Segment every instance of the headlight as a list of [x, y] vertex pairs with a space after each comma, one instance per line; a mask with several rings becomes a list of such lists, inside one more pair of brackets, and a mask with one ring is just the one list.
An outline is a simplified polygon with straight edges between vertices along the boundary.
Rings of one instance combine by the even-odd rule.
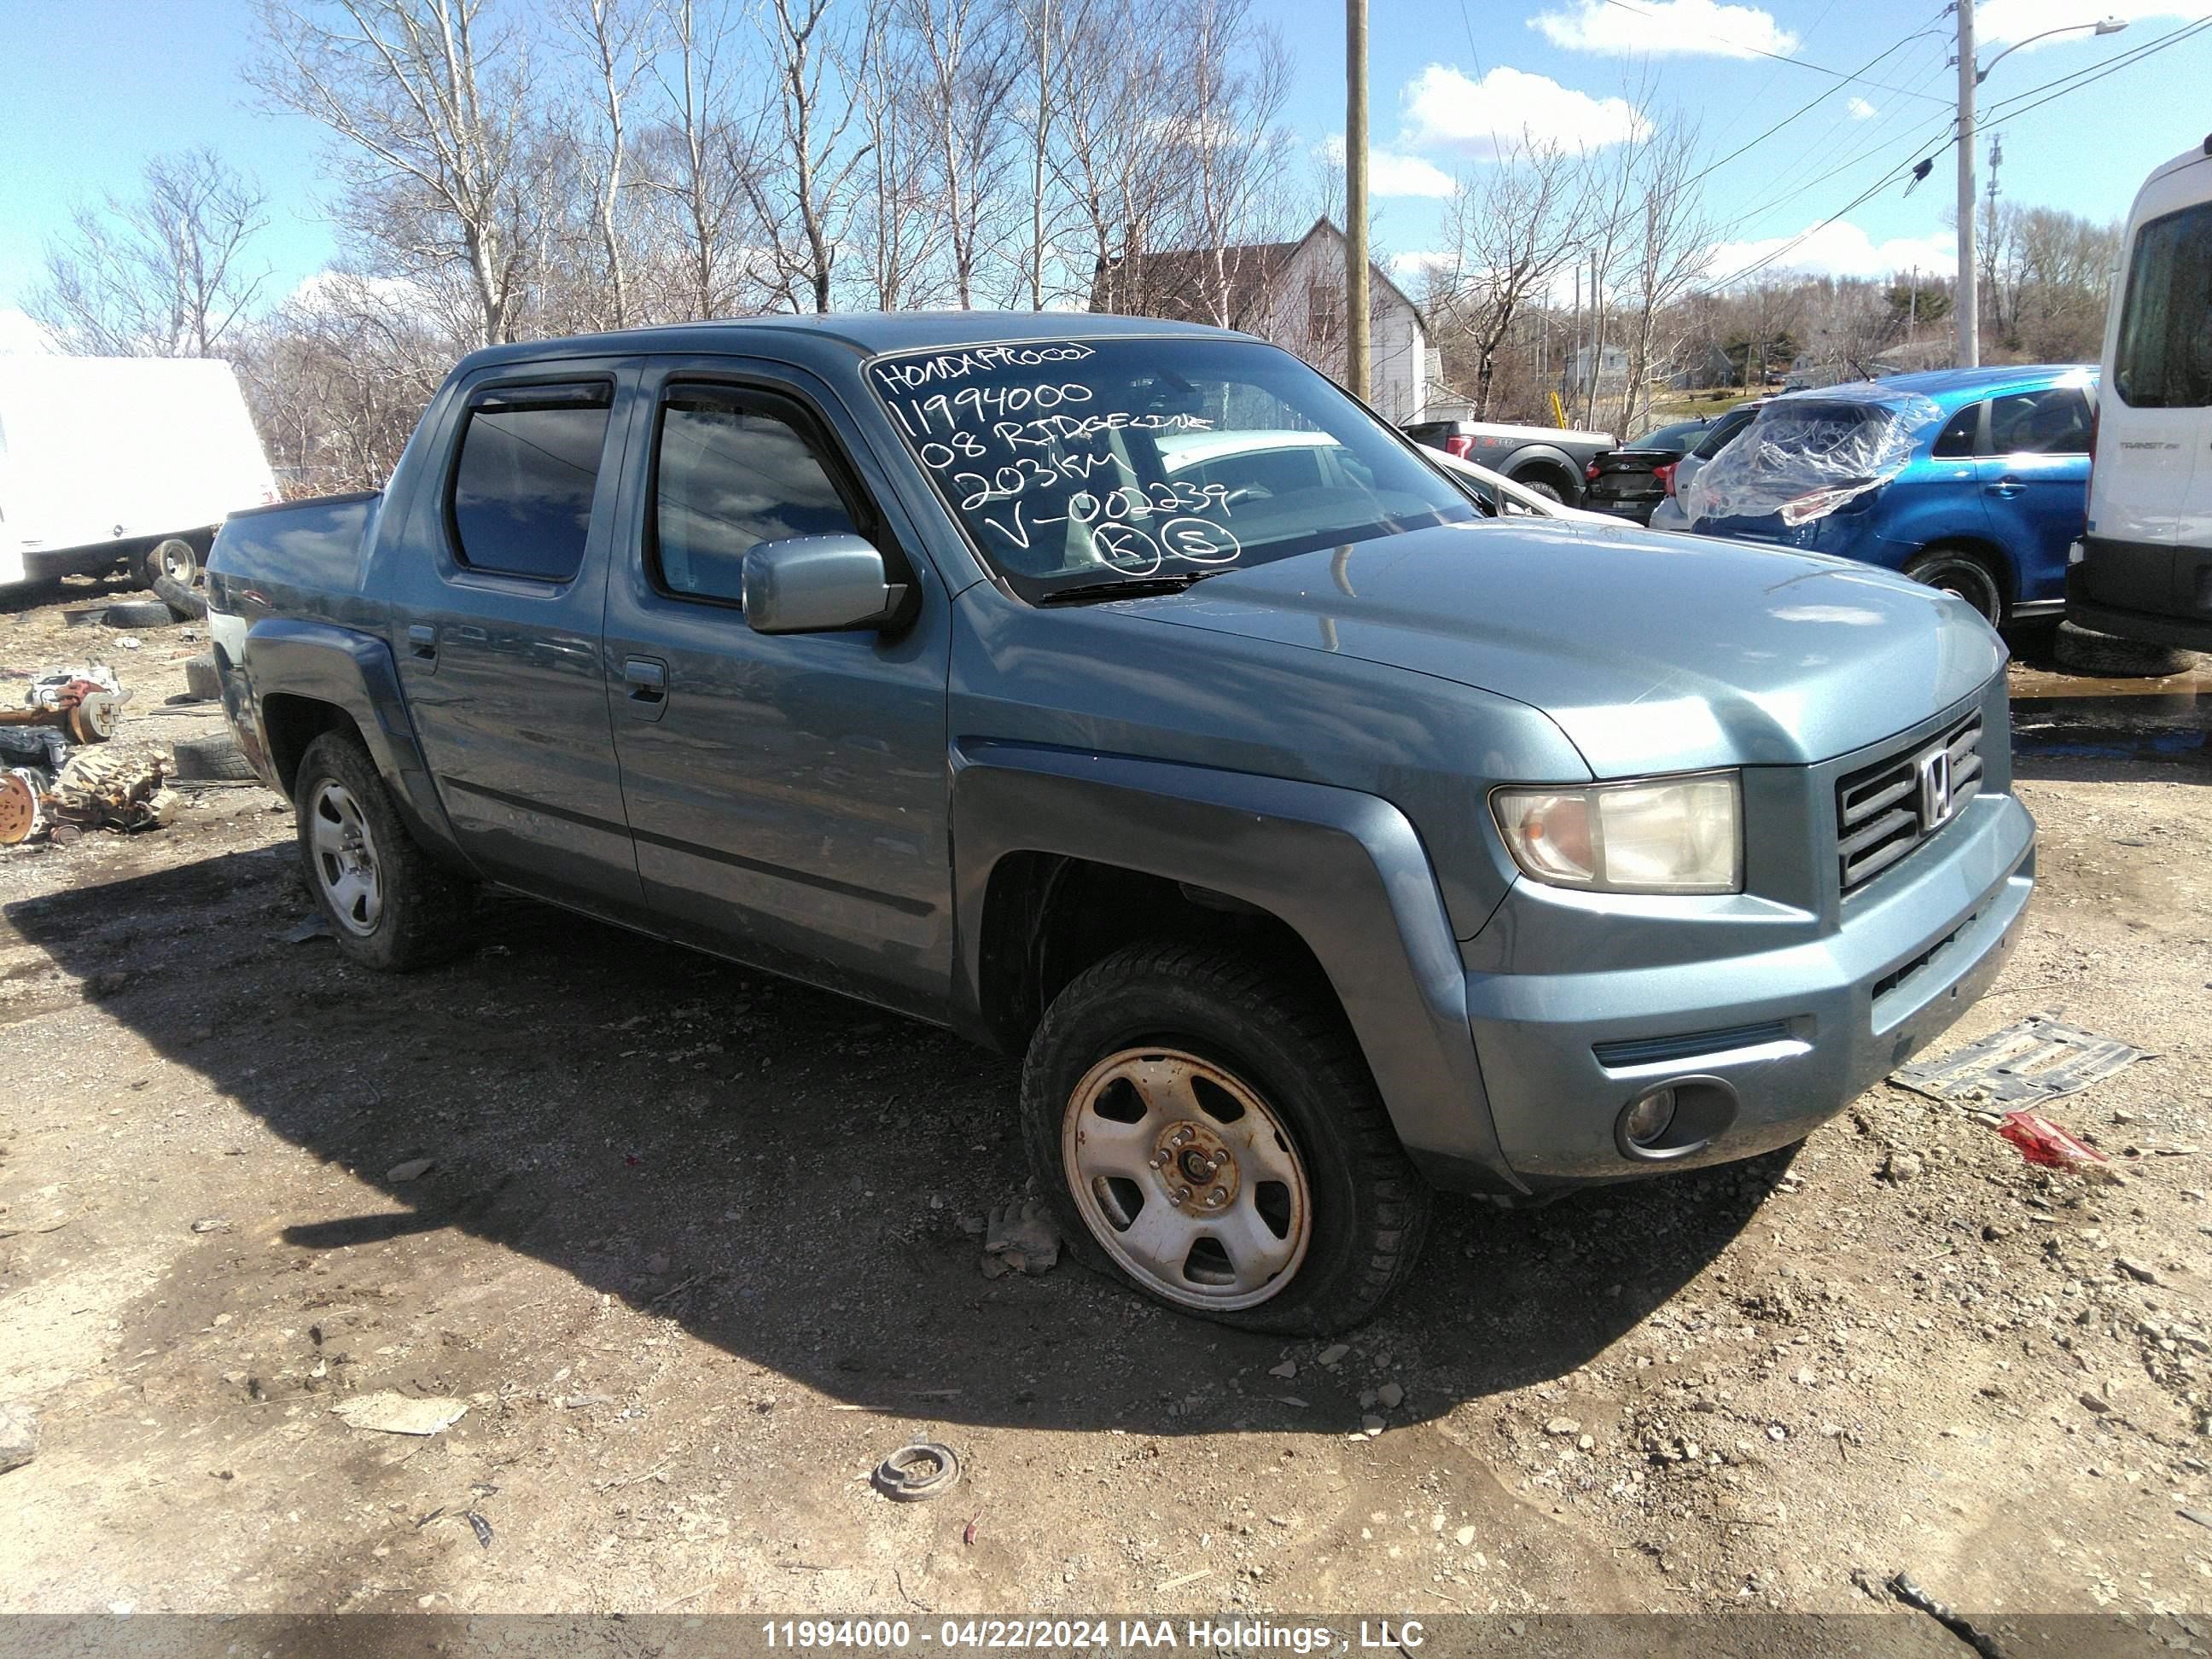
[[1602, 891], [1656, 893], [1727, 893], [1741, 890], [1741, 790], [1739, 775], [1728, 771], [1656, 781], [1555, 788], [1502, 787], [1492, 793], [1492, 809], [1506, 845], [1523, 872], [1547, 884]]

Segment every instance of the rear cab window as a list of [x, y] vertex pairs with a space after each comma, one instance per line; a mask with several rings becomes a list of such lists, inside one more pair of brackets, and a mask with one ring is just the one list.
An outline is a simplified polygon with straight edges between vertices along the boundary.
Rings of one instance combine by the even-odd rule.
[[459, 562], [472, 570], [560, 584], [574, 578], [582, 563], [612, 404], [611, 382], [592, 380], [489, 388], [471, 398], [448, 489], [447, 507], [452, 542]]
[[2212, 203], [2196, 204], [2146, 224], [2139, 230], [2129, 266], [2113, 366], [2113, 388], [2128, 406], [2142, 409], [2203, 408], [2212, 404]]

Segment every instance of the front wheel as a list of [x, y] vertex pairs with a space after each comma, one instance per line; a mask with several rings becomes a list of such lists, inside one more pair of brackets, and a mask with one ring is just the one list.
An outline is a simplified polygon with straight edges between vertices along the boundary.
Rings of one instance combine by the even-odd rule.
[[1029, 1048], [1022, 1087], [1024, 1142], [1038, 1185], [1050, 1194], [1064, 1231], [1090, 1259], [1157, 1300], [1231, 1325], [1292, 1334], [1326, 1334], [1362, 1322], [1391, 1294], [1418, 1258], [1429, 1220], [1430, 1192], [1401, 1148], [1358, 1046], [1340, 1011], [1322, 994], [1288, 983], [1243, 956], [1216, 949], [1159, 942], [1125, 947], [1081, 974], [1055, 999]]
[[1978, 611], [1993, 627], [2000, 624], [2005, 617], [2002, 588], [1994, 571], [1980, 558], [1960, 549], [1939, 548], [1920, 555], [1905, 566], [1902, 574], [1912, 580], [1960, 597]]
[[328, 732], [311, 743], [300, 763], [294, 785], [297, 835], [304, 876], [343, 954], [368, 967], [400, 972], [447, 959], [465, 948], [474, 894], [469, 883], [437, 865], [415, 842], [400, 819], [373, 760], [356, 738]]

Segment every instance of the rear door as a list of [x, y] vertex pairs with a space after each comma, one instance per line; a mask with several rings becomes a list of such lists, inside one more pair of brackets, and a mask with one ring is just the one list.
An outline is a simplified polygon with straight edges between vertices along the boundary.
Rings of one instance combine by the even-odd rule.
[[2212, 545], [2212, 460], [2206, 457], [2208, 405], [2212, 405], [2212, 203], [2191, 199], [2205, 193], [2212, 162], [2180, 167], [2147, 185], [2138, 203], [2116, 326], [2101, 393], [2088, 557], [2081, 576], [2091, 599], [2116, 607], [2154, 611], [2212, 611], [2212, 593], [2198, 605], [2198, 571]]
[[2091, 406], [2085, 387], [2069, 386], [1996, 396], [1988, 401], [1985, 440], [1975, 465], [1990, 532], [2013, 563], [2017, 585], [2016, 608], [2062, 604], [2068, 549], [2085, 531]]
[[[951, 606], [884, 476], [829, 390], [771, 364], [661, 359], [646, 375], [625, 480], [624, 540], [605, 615], [609, 690], [628, 818], [656, 929], [679, 939], [894, 1006], [924, 1012], [940, 1006], [952, 967], [946, 717]], [[917, 619], [904, 630], [765, 636], [748, 627], [741, 599], [745, 552], [760, 541], [846, 532], [869, 538], [921, 590]]]
[[641, 915], [641, 895], [616, 769], [600, 644], [623, 422], [612, 417], [635, 366], [514, 364], [481, 372], [450, 400], [438, 439], [447, 462], [408, 504], [397, 556], [380, 573], [393, 595], [393, 647], [416, 731], [461, 846], [486, 876], [580, 908], [630, 921]]

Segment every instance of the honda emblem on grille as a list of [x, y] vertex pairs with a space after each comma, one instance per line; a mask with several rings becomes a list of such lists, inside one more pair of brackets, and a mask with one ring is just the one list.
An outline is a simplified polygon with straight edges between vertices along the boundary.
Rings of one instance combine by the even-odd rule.
[[1948, 820], [1954, 810], [1950, 754], [1946, 745], [1939, 744], [1918, 757], [1916, 762], [1919, 814], [1923, 833], [1932, 830]]

